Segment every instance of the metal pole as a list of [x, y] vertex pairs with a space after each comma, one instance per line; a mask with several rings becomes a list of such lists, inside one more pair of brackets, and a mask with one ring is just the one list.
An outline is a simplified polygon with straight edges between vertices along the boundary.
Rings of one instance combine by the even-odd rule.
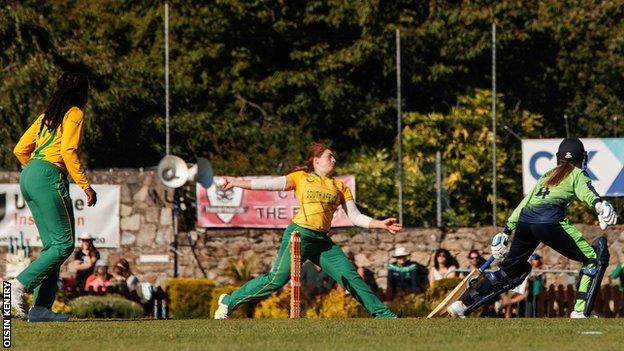
[[171, 245], [173, 249], [174, 261], [174, 271], [173, 276], [178, 278], [178, 240], [179, 234], [178, 225], [178, 221], [180, 209], [180, 200], [181, 192], [179, 187], [174, 190], [173, 213], [173, 241]]
[[497, 135], [496, 126], [496, 26], [494, 22], [492, 25], [492, 131], [493, 135], [492, 144], [492, 189], [493, 193], [492, 210], [492, 214], [493, 226], [497, 226], [497, 220], [496, 216], [497, 210], [497, 183], [496, 179], [497, 175], [497, 169], [496, 154], [497, 150], [496, 139]]
[[401, 98], [401, 63], [400, 33], [399, 29], [396, 29], [396, 63], [397, 85], [397, 114], [398, 160], [398, 173], [399, 181], [398, 204], [398, 212], [399, 222], [403, 224], [403, 178], [402, 155], [402, 121]]
[[566, 134], [566, 138], [568, 138], [570, 137], [569, 124], [568, 119], [568, 115], [566, 114], [564, 114], [565, 126]]
[[170, 155], [170, 143], [169, 120], [169, 61], [169, 9], [168, 4], [169, 3], [165, 2], [165, 41], [165, 117], [166, 139], [166, 155]]
[[436, 198], [437, 204], [436, 208], [437, 218], [437, 227], [440, 228], [442, 227], [442, 209], [441, 186], [441, 155], [440, 151], [436, 151]]

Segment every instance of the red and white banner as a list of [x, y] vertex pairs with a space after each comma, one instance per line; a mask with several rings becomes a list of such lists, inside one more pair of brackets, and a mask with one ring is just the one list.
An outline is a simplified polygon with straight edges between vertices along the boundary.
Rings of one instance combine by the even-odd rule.
[[[91, 185], [97, 193], [98, 200], [96, 205], [92, 207], [86, 206], [86, 197], [83, 190], [75, 184], [70, 184], [70, 195], [72, 199], [75, 221], [75, 230], [77, 235], [88, 231], [95, 239], [93, 244], [97, 247], [119, 247], [120, 228], [119, 224], [120, 190], [120, 185]], [[31, 213], [23, 198], [18, 184], [0, 184], [0, 245], [8, 246], [10, 238], [13, 245], [23, 246], [42, 246], [38, 231]]]
[[[288, 226], [292, 218], [300, 209], [294, 191], [256, 191], [233, 188], [226, 191], [219, 190], [214, 184], [207, 189], [203, 187], [198, 183], [196, 189], [197, 193], [198, 227], [236, 227], [259, 228], [284, 228]], [[340, 206], [335, 213], [332, 223], [332, 227], [344, 227], [353, 225]], [[355, 176], [340, 176], [335, 178], [344, 182], [351, 190], [355, 199]], [[266, 178], [267, 177], [245, 177], [237, 178], [248, 180]]]

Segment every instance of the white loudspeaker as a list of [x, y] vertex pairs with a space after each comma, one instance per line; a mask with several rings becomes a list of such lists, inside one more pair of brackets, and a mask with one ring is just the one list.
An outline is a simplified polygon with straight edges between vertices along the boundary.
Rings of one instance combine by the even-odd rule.
[[214, 176], [213, 169], [210, 162], [204, 158], [198, 158], [197, 163], [193, 165], [189, 168], [185, 161], [179, 157], [171, 155], [167, 155], [158, 163], [158, 177], [165, 186], [172, 188], [177, 188], [182, 186], [188, 181], [195, 181], [201, 184], [204, 188], [208, 188], [212, 185]]
[[189, 170], [189, 181], [195, 181], [201, 184], [204, 188], [208, 188], [212, 185], [214, 176], [213, 169], [210, 162], [205, 158], [200, 157], [195, 165], [191, 166]]
[[184, 160], [179, 157], [171, 155], [166, 155], [159, 163], [157, 168], [158, 176], [165, 186], [172, 188], [178, 188], [185, 184], [189, 178], [189, 169]]

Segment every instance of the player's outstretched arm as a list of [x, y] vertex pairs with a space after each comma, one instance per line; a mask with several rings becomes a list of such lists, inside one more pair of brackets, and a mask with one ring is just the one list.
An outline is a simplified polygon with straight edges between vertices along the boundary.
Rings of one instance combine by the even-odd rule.
[[393, 234], [394, 234], [402, 229], [402, 225], [394, 218], [389, 218], [382, 220], [374, 219], [361, 213], [353, 200], [349, 200], [343, 204], [343, 208], [351, 221], [355, 226], [372, 229], [384, 229]]
[[294, 184], [287, 176], [280, 176], [280, 177], [246, 180], [237, 179], [232, 177], [222, 177], [220, 181], [216, 184], [226, 190], [236, 187], [251, 190], [262, 190], [283, 191], [294, 190]]
[[401, 230], [402, 230], [402, 224], [398, 222], [398, 220], [394, 218], [386, 218], [388, 219], [379, 220], [373, 219], [370, 224], [369, 228], [384, 229], [393, 234], [395, 234]]

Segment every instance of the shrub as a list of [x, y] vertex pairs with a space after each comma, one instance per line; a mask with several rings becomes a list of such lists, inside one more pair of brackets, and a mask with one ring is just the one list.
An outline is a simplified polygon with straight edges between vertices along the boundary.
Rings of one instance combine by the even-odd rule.
[[235, 284], [241, 284], [245, 283], [250, 280], [254, 277], [253, 273], [256, 269], [257, 263], [256, 257], [252, 255], [246, 259], [241, 258], [243, 257], [235, 258], [230, 258], [229, 262], [229, 266], [226, 272], [227, 276], [229, 276]]
[[111, 318], [134, 319], [142, 318], [145, 314], [142, 306], [132, 301], [126, 299], [118, 295], [110, 295], [96, 296], [92, 295], [90, 296], [82, 296], [70, 301], [71, 313], [75, 318]]
[[433, 310], [447, 295], [449, 293], [462, 281], [462, 278], [456, 277], [452, 277], [439, 280], [434, 282], [433, 286], [428, 289], [424, 294], [424, 298], [429, 308], [429, 311]]
[[57, 299], [58, 300], [55, 300], [51, 309], [53, 312], [58, 313], [63, 313], [70, 314], [72, 310], [70, 306], [66, 303]]
[[[287, 287], [274, 293], [265, 299], [259, 302], [254, 311], [253, 318], [289, 318], [290, 312], [291, 287]], [[319, 302], [320, 300], [315, 296], [303, 293], [301, 296], [300, 307], [301, 315], [305, 316], [307, 312], [311, 309], [314, 311], [318, 311]], [[317, 312], [311, 312], [316, 316]]]
[[211, 318], [211, 303], [212, 297], [211, 293], [214, 287], [214, 283], [211, 280], [202, 278], [171, 278], [166, 281], [165, 290], [168, 296], [169, 317], [176, 319], [197, 318]]
[[305, 313], [306, 318], [344, 318], [367, 317], [368, 313], [364, 309], [352, 296], [343, 291], [333, 290], [325, 295], [317, 296], [315, 301]]
[[425, 299], [425, 295], [419, 294], [421, 295], [400, 293], [395, 295], [393, 299], [389, 304], [389, 308], [396, 313], [398, 317], [424, 317], [428, 315], [429, 311], [429, 304]]
[[254, 311], [253, 318], [269, 318], [284, 319], [289, 318], [291, 289], [289, 287], [276, 292], [259, 302]]

